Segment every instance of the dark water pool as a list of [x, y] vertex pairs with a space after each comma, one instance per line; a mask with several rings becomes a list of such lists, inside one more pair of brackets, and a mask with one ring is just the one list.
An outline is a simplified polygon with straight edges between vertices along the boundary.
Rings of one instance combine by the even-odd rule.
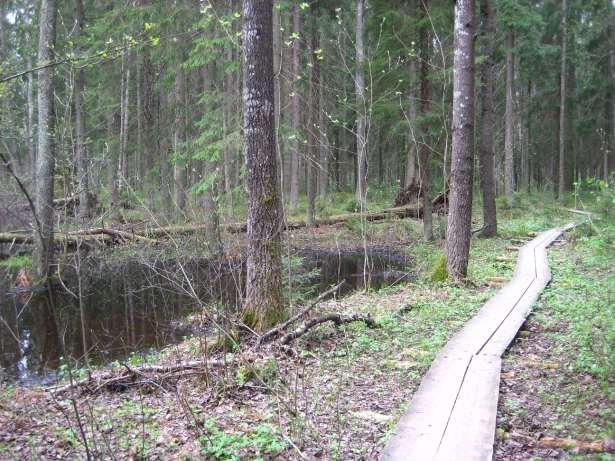
[[[179, 341], [192, 332], [183, 320], [189, 315], [200, 312], [203, 305], [214, 303], [230, 311], [241, 305], [245, 267], [241, 261], [212, 262], [194, 257], [184, 261], [170, 260], [152, 262], [134, 259], [111, 262], [90, 258], [81, 264], [81, 277], [77, 277], [74, 260], [63, 268], [63, 279], [58, 281], [50, 293], [30, 297], [15, 290], [17, 271], [4, 269], [0, 273], [0, 378], [23, 384], [45, 384], [55, 381], [59, 367], [65, 363], [82, 367], [86, 362], [100, 364], [123, 359], [133, 353], [142, 354]], [[363, 251], [334, 251], [299, 249], [293, 252], [287, 273], [293, 273], [292, 277], [286, 276], [286, 291], [313, 296], [346, 279], [342, 294], [368, 286], [375, 289], [412, 278], [408, 260], [388, 251], [369, 250], [366, 259]]]

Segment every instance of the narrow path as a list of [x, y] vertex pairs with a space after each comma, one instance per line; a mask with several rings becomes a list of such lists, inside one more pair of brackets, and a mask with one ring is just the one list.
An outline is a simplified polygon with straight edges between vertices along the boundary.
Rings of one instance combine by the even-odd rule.
[[564, 232], [575, 225], [570, 224], [562, 228], [555, 228], [542, 233], [520, 249], [515, 273], [512, 279], [485, 304], [477, 315], [472, 319], [448, 342], [435, 359], [414, 396], [406, 413], [397, 424], [394, 434], [381, 455], [381, 460], [492, 460], [501, 364], [501, 356], [515, 337], [530, 311], [532, 306], [551, 279], [546, 253], [546, 248]]

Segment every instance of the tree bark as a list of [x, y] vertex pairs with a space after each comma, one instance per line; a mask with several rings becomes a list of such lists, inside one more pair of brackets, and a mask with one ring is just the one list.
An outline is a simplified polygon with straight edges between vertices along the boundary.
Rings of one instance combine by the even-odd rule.
[[299, 95], [300, 87], [299, 83], [301, 70], [300, 67], [300, 45], [301, 27], [299, 2], [295, 2], [293, 8], [293, 30], [292, 59], [291, 109], [292, 113], [291, 120], [292, 129], [294, 138], [292, 144], [291, 152], [290, 179], [290, 189], [289, 206], [292, 211], [297, 208], [299, 192], [300, 148], [300, 105]]
[[175, 102], [174, 141], [173, 146], [175, 157], [173, 173], [174, 173], [174, 199], [176, 208], [181, 211], [185, 210], [186, 200], [185, 190], [186, 188], [186, 169], [182, 155], [185, 138], [185, 98], [186, 94], [185, 89], [185, 73], [179, 64], [175, 74], [175, 83], [174, 90]]
[[247, 237], [248, 241], [247, 258], [246, 297], [243, 313], [244, 322], [259, 334], [267, 330], [282, 319], [283, 309], [281, 282], [281, 233], [283, 226], [283, 217], [281, 213], [275, 143], [275, 121], [272, 34], [272, 0], [243, 0], [243, 21], [244, 81], [243, 102], [246, 169], [246, 185], [248, 197]]
[[[430, 180], [430, 155], [428, 142], [429, 130], [429, 125], [426, 118], [430, 110], [430, 82], [429, 78], [430, 40], [430, 34], [427, 25], [422, 25], [420, 32], [420, 100], [421, 130], [422, 140], [419, 149], [419, 159], [420, 185], [422, 192], [423, 224], [423, 231], [424, 239], [428, 241], [433, 240], [433, 223], [431, 193], [429, 184]], [[427, 17], [428, 11], [428, 0], [422, 0], [422, 22], [424, 23]]]
[[356, 200], [361, 203], [365, 203], [366, 197], [367, 155], [367, 127], [366, 106], [364, 72], [365, 58], [364, 45], [364, 0], [357, 0], [356, 5], [356, 59], [355, 82], [356, 104], [357, 115], [356, 120], [356, 126], [357, 177], [356, 186]]
[[[33, 256], [33, 267], [35, 275], [39, 280], [46, 281], [53, 252], [53, 200], [55, 157], [55, 131], [54, 106], [53, 67], [47, 67], [38, 71], [38, 147], [36, 183], [35, 206], [40, 228], [36, 234], [35, 250]], [[52, 62], [55, 55], [54, 51], [56, 30], [56, 0], [41, 0], [39, 23], [38, 65]]]
[[[91, 214], [90, 203], [89, 162], [86, 144], [85, 118], [84, 83], [85, 77], [83, 67], [79, 67], [75, 70], [74, 83], [75, 136], [75, 147], [77, 182], [77, 190], [80, 197], [78, 211], [78, 219], [82, 226], [86, 226]], [[74, 24], [75, 36], [77, 41], [82, 40], [82, 33], [85, 23], [85, 17], [83, 4], [82, 0], [75, 0], [75, 15]], [[78, 45], [78, 52], [81, 52], [82, 46]]]
[[506, 201], [509, 208], [514, 207], [514, 142], [513, 138], [514, 134], [514, 103], [513, 99], [514, 85], [514, 58], [513, 54], [514, 40], [514, 33], [512, 29], [509, 29], [506, 38], [506, 98], [505, 121], [505, 139], [504, 180]]
[[481, 0], [480, 4], [481, 14], [481, 30], [484, 60], [481, 66], [481, 128], [480, 151], [480, 180], [482, 196], [483, 226], [480, 234], [484, 237], [491, 237], [497, 234], [497, 219], [496, 215], [494, 165], [495, 161], [494, 134], [495, 129], [493, 88], [494, 84], [494, 23], [490, 0]]
[[472, 191], [474, 135], [474, 0], [458, 0], [455, 5], [453, 89], [453, 127], [451, 169], [451, 187], [446, 242], [446, 255], [448, 274], [455, 279], [466, 277], [467, 271], [471, 233]]
[[566, 128], [566, 94], [567, 64], [567, 0], [562, 0], [561, 23], [561, 61], [560, 84], [560, 103], [559, 126], [559, 158], [558, 181], [558, 198], [563, 201], [565, 190], [565, 150]]

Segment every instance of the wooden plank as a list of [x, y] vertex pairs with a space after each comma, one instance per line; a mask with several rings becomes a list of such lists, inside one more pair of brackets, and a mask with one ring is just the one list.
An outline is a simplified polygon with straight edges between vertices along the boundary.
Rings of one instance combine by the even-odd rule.
[[493, 445], [496, 423], [497, 405], [498, 401], [501, 363], [500, 356], [481, 355], [473, 357], [449, 420], [447, 429], [438, 449], [435, 459], [439, 461], [447, 461], [459, 459], [466, 461], [486, 461], [492, 459]]
[[457, 355], [440, 354], [434, 361], [432, 366], [424, 377], [414, 397], [408, 410], [398, 423], [392, 437], [381, 455], [381, 460], [422, 460], [433, 459], [436, 454], [439, 443], [445, 431], [448, 419], [472, 357], [472, 353], [462, 353]]

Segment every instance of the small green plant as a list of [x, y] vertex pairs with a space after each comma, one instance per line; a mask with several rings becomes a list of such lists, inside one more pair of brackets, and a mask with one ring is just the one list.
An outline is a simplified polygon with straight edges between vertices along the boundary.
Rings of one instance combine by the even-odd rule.
[[440, 254], [436, 260], [432, 270], [430, 278], [432, 282], [444, 282], [448, 277], [448, 275], [446, 263], [446, 259], [444, 254]]
[[238, 461], [241, 459], [257, 459], [265, 455], [273, 457], [278, 455], [285, 449], [287, 445], [281, 438], [277, 430], [272, 426], [268, 424], [260, 424], [255, 426], [253, 430], [246, 433], [229, 433], [219, 429], [216, 425], [214, 420], [208, 419], [204, 424], [205, 431], [203, 435], [199, 436], [197, 440], [202, 445], [201, 454], [210, 459], [232, 461]]
[[21, 255], [19, 256], [14, 256], [0, 262], [0, 267], [4, 267], [8, 269], [14, 270], [31, 267], [32, 263], [32, 259], [30, 255]]

